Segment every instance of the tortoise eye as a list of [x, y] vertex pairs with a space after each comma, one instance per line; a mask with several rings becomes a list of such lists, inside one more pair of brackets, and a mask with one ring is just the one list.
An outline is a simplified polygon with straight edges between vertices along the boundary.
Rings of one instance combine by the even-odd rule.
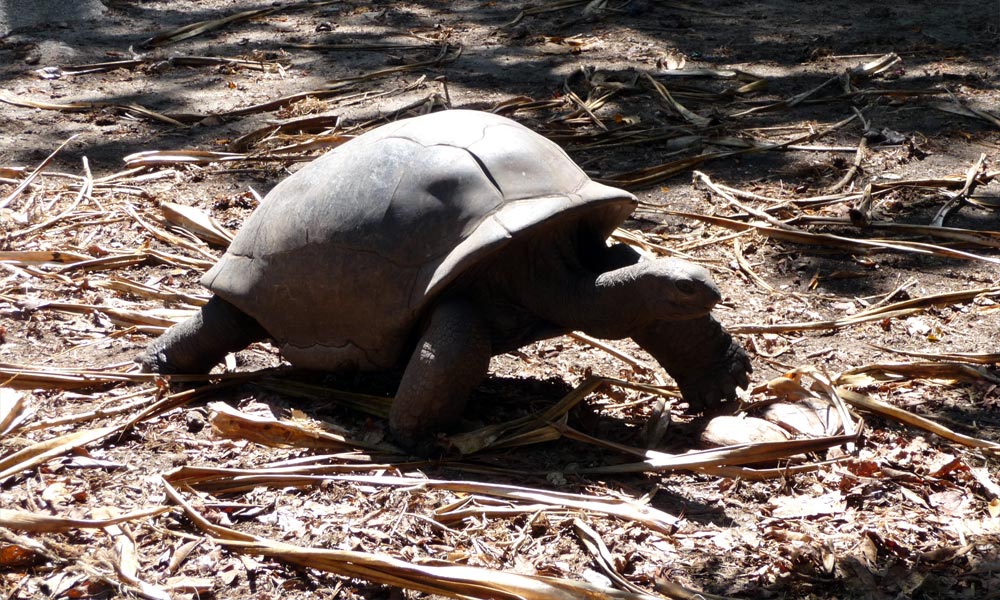
[[688, 280], [681, 280], [676, 282], [676, 286], [679, 292], [686, 295], [694, 295], [696, 291], [697, 286], [692, 282]]

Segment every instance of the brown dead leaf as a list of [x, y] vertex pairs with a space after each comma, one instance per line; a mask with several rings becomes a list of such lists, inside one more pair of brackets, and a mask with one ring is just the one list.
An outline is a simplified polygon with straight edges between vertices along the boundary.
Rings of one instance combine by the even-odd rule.
[[806, 398], [816, 396], [813, 392], [807, 389], [802, 385], [801, 378], [801, 373], [791, 371], [768, 381], [766, 385], [766, 390], [775, 397], [794, 402]]
[[0, 567], [12, 569], [27, 567], [45, 560], [44, 557], [27, 548], [13, 544], [8, 544], [0, 543]]
[[334, 448], [339, 449], [372, 448], [366, 443], [348, 440], [342, 436], [318, 430], [309, 429], [303, 426], [283, 421], [250, 415], [236, 410], [221, 402], [216, 402], [209, 405], [213, 412], [208, 419], [217, 435], [231, 438], [244, 439], [274, 447]]
[[211, 578], [186, 576], [174, 576], [167, 579], [161, 586], [165, 591], [181, 594], [193, 594], [197, 597], [203, 595], [207, 595], [212, 591], [215, 586], [215, 580]]
[[[762, 417], [768, 421], [777, 425], [793, 434], [812, 436], [816, 437], [833, 433], [833, 431], [828, 431], [826, 425], [820, 417], [815, 406], [808, 402], [809, 398], [797, 403], [785, 403], [781, 402], [768, 405], [762, 412]], [[829, 404], [824, 407], [830, 410]]]
[[439, 561], [431, 565], [416, 564], [383, 555], [361, 552], [301, 547], [247, 534], [211, 523], [201, 515], [171, 486], [164, 481], [168, 497], [182, 506], [188, 517], [217, 543], [235, 551], [266, 556], [301, 566], [428, 593], [461, 598], [518, 598], [526, 600], [604, 600], [608, 599], [641, 600], [648, 595], [599, 587], [573, 580], [548, 577], [520, 575], [507, 571], [500, 571]]
[[115, 515], [117, 511], [108, 507], [102, 507], [94, 511], [95, 516], [104, 517], [109, 523], [103, 527], [106, 532], [114, 541], [114, 566], [119, 578], [123, 583], [140, 591], [142, 596], [154, 600], [171, 600], [170, 594], [160, 587], [144, 580], [140, 575], [142, 571], [135, 540], [131, 536], [126, 534], [117, 523]]

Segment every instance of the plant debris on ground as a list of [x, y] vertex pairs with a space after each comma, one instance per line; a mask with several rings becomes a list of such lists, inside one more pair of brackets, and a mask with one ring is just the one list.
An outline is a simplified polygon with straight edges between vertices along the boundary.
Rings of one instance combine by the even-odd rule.
[[[569, 1], [539, 3], [112, 1], [101, 19], [39, 26], [0, 39], [0, 599], [55, 598], [837, 598], [1000, 598], [1000, 110], [1000, 5], [980, 2], [877, 4], [870, 3]], [[450, 108], [472, 108], [507, 115], [559, 143], [594, 179], [635, 192], [641, 206], [613, 238], [651, 256], [678, 256], [709, 267], [726, 296], [716, 313], [755, 361], [751, 390], [715, 414], [690, 416], [673, 382], [636, 345], [572, 334], [497, 357], [442, 459], [422, 461], [398, 452], [387, 435], [386, 415], [398, 374], [326, 375], [290, 370], [267, 343], [236, 353], [210, 375], [163, 377], [139, 372], [133, 360], [151, 340], [209, 299], [198, 283], [267, 190], [307, 160], [388, 121]]]

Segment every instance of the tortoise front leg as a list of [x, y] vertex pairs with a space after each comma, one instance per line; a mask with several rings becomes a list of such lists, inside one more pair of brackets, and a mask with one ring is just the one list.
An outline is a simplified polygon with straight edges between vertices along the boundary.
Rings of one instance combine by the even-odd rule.
[[487, 374], [492, 349], [487, 327], [475, 310], [467, 303], [460, 301], [449, 301], [441, 304], [432, 313], [429, 324], [407, 365], [390, 411], [390, 430], [396, 442], [409, 451], [423, 455], [430, 454], [437, 433], [446, 431], [459, 420], [471, 393]]
[[136, 359], [144, 371], [166, 374], [181, 373], [206, 373], [222, 360], [228, 352], [240, 350], [252, 343], [268, 337], [266, 331], [251, 317], [216, 295], [190, 319], [171, 327], [148, 347], [146, 353]]
[[746, 352], [712, 315], [688, 320], [657, 322], [632, 336], [635, 342], [652, 355], [678, 384], [680, 390], [692, 413], [713, 408], [725, 400], [736, 400], [736, 389], [749, 387], [749, 374], [753, 369]]

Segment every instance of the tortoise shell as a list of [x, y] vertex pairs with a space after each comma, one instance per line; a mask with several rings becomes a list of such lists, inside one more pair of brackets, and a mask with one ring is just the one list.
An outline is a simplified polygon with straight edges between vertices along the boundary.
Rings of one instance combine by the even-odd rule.
[[283, 180], [267, 195], [236, 236], [224, 256], [201, 280], [208, 289], [256, 319], [273, 338], [284, 356], [296, 366], [332, 370], [348, 367], [379, 369], [399, 365], [423, 312], [456, 281], [487, 259], [499, 258], [511, 241], [549, 227], [579, 227], [582, 220], [606, 237], [633, 211], [637, 201], [630, 193], [594, 182], [556, 144], [516, 122], [494, 114], [464, 110], [450, 110], [390, 123], [350, 140]]

